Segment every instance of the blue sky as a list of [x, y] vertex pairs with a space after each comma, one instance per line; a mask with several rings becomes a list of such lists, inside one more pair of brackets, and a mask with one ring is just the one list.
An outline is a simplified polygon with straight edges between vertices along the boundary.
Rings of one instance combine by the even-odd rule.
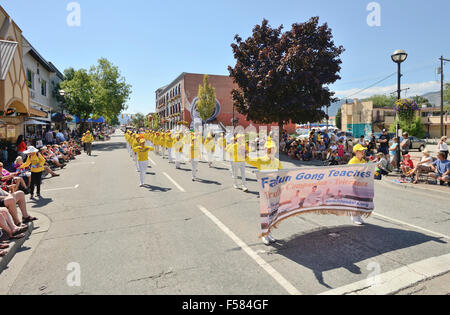
[[[446, 0], [419, 1], [415, 0], [378, 0], [381, 10], [381, 27], [370, 27], [367, 23], [367, 17], [371, 12], [367, 10], [368, 0], [347, 0], [343, 1], [327, 0], [270, 0], [188, 0], [130, 0], [126, 1], [110, 0], [2, 0], [1, 4], [23, 31], [24, 35], [46, 59], [52, 62], [62, 71], [67, 67], [88, 68], [101, 57], [105, 57], [118, 66], [128, 82], [133, 86], [133, 93], [129, 102], [129, 113], [154, 111], [154, 90], [169, 83], [182, 72], [221, 74], [228, 75], [227, 66], [235, 63], [230, 45], [236, 33], [244, 38], [249, 36], [253, 27], [265, 18], [275, 27], [282, 24], [288, 29], [292, 23], [306, 21], [313, 16], [319, 16], [322, 23], [327, 22], [333, 31], [335, 43], [345, 47], [341, 75], [342, 79], [332, 86], [340, 97], [348, 96], [374, 83], [396, 71], [396, 66], [389, 57], [394, 50], [401, 48], [409, 52], [409, 58], [404, 64], [404, 87], [411, 87], [408, 96], [439, 90], [436, 68], [439, 64], [438, 58], [443, 55], [450, 59], [450, 41], [448, 40], [450, 1]], [[361, 98], [376, 93], [389, 93], [396, 90], [396, 76], [355, 97]], [[67, 6], [71, 2], [79, 3], [81, 10], [81, 26], [71, 28], [66, 21], [68, 15]], [[446, 73], [450, 72], [448, 63]]]

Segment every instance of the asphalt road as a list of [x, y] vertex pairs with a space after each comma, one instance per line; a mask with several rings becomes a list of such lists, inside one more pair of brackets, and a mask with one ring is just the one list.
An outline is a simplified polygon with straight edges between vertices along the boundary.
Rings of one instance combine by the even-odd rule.
[[[376, 214], [369, 218], [365, 227], [354, 226], [347, 217], [307, 215], [286, 220], [273, 234], [279, 241], [272, 247], [266, 247], [259, 241], [259, 203], [256, 180], [249, 167], [248, 182], [249, 194], [233, 189], [231, 176], [226, 164], [216, 163], [216, 168], [209, 169], [207, 163], [201, 163], [198, 176], [202, 181], [191, 182], [190, 165], [183, 165], [181, 170], [176, 170], [174, 165], [152, 153], [147, 176], [148, 187], [139, 188], [139, 176], [126, 150], [125, 141], [121, 135], [115, 135], [110, 142], [95, 144], [92, 157], [81, 156], [61, 172], [63, 176], [43, 182], [44, 201], [27, 204], [36, 215], [44, 215], [50, 219], [49, 229], [34, 248], [28, 248], [30, 256], [12, 281], [8, 294], [195, 294], [203, 295], [302, 294], [318, 294], [364, 280], [378, 273], [385, 273], [431, 258], [449, 254], [450, 211], [448, 207], [450, 194], [429, 192], [380, 183], [376, 185]], [[70, 277], [73, 263], [80, 267], [79, 286], [70, 286], [67, 281]], [[0, 277], [14, 269], [14, 259], [7, 270]]]

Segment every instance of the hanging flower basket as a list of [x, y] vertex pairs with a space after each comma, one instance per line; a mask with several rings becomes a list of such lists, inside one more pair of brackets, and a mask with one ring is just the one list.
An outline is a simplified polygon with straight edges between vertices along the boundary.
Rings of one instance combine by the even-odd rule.
[[395, 102], [395, 110], [400, 119], [401, 120], [405, 122], [411, 122], [414, 120], [416, 112], [420, 109], [418, 105], [414, 100], [410, 99], [401, 99]]

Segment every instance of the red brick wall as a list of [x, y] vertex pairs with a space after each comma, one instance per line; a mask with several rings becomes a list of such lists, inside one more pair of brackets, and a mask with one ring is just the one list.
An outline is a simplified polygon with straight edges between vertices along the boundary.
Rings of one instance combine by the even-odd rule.
[[[232, 125], [231, 121], [233, 116], [233, 105], [231, 91], [238, 88], [238, 87], [233, 81], [231, 77], [225, 76], [209, 75], [209, 82], [215, 89], [217, 99], [221, 106], [221, 111], [217, 119], [226, 126], [230, 126]], [[183, 83], [187, 98], [191, 103], [198, 94], [198, 87], [203, 84], [203, 74], [186, 74]], [[252, 124], [257, 128], [260, 126], [268, 126], [252, 123], [251, 121], [247, 121], [245, 116], [240, 114], [235, 109], [235, 117], [239, 119], [239, 125], [245, 128]], [[290, 124], [284, 127], [290, 133], [295, 133], [295, 124]], [[185, 120], [190, 123], [193, 122], [189, 111], [185, 109]], [[272, 126], [277, 126], [277, 124], [268, 125], [269, 129]]]

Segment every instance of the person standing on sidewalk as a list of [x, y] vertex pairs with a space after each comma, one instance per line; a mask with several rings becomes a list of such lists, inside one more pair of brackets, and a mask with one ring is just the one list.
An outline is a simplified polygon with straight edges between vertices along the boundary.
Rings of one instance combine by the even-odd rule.
[[30, 146], [24, 153], [28, 155], [27, 161], [18, 168], [23, 169], [30, 167], [31, 171], [31, 180], [30, 189], [31, 199], [35, 198], [34, 197], [34, 188], [37, 187], [37, 197], [40, 198], [41, 196], [40, 191], [42, 178], [42, 174], [44, 170], [45, 163], [45, 159], [34, 146]]
[[138, 145], [133, 148], [133, 150], [137, 155], [137, 163], [140, 175], [140, 187], [143, 187], [145, 183], [145, 176], [147, 171], [149, 158], [148, 153], [150, 151], [151, 151], [155, 150], [151, 147], [145, 145], [145, 139], [141, 139]]
[[86, 151], [89, 156], [91, 156], [92, 150], [92, 143], [94, 140], [94, 139], [90, 131], [88, 130], [84, 138], [84, 142], [86, 143]]
[[445, 135], [444, 138], [443, 136], [438, 144], [438, 152], [442, 152], [444, 155], [446, 160], [448, 159], [449, 151], [449, 150], [447, 142], [447, 138]]

